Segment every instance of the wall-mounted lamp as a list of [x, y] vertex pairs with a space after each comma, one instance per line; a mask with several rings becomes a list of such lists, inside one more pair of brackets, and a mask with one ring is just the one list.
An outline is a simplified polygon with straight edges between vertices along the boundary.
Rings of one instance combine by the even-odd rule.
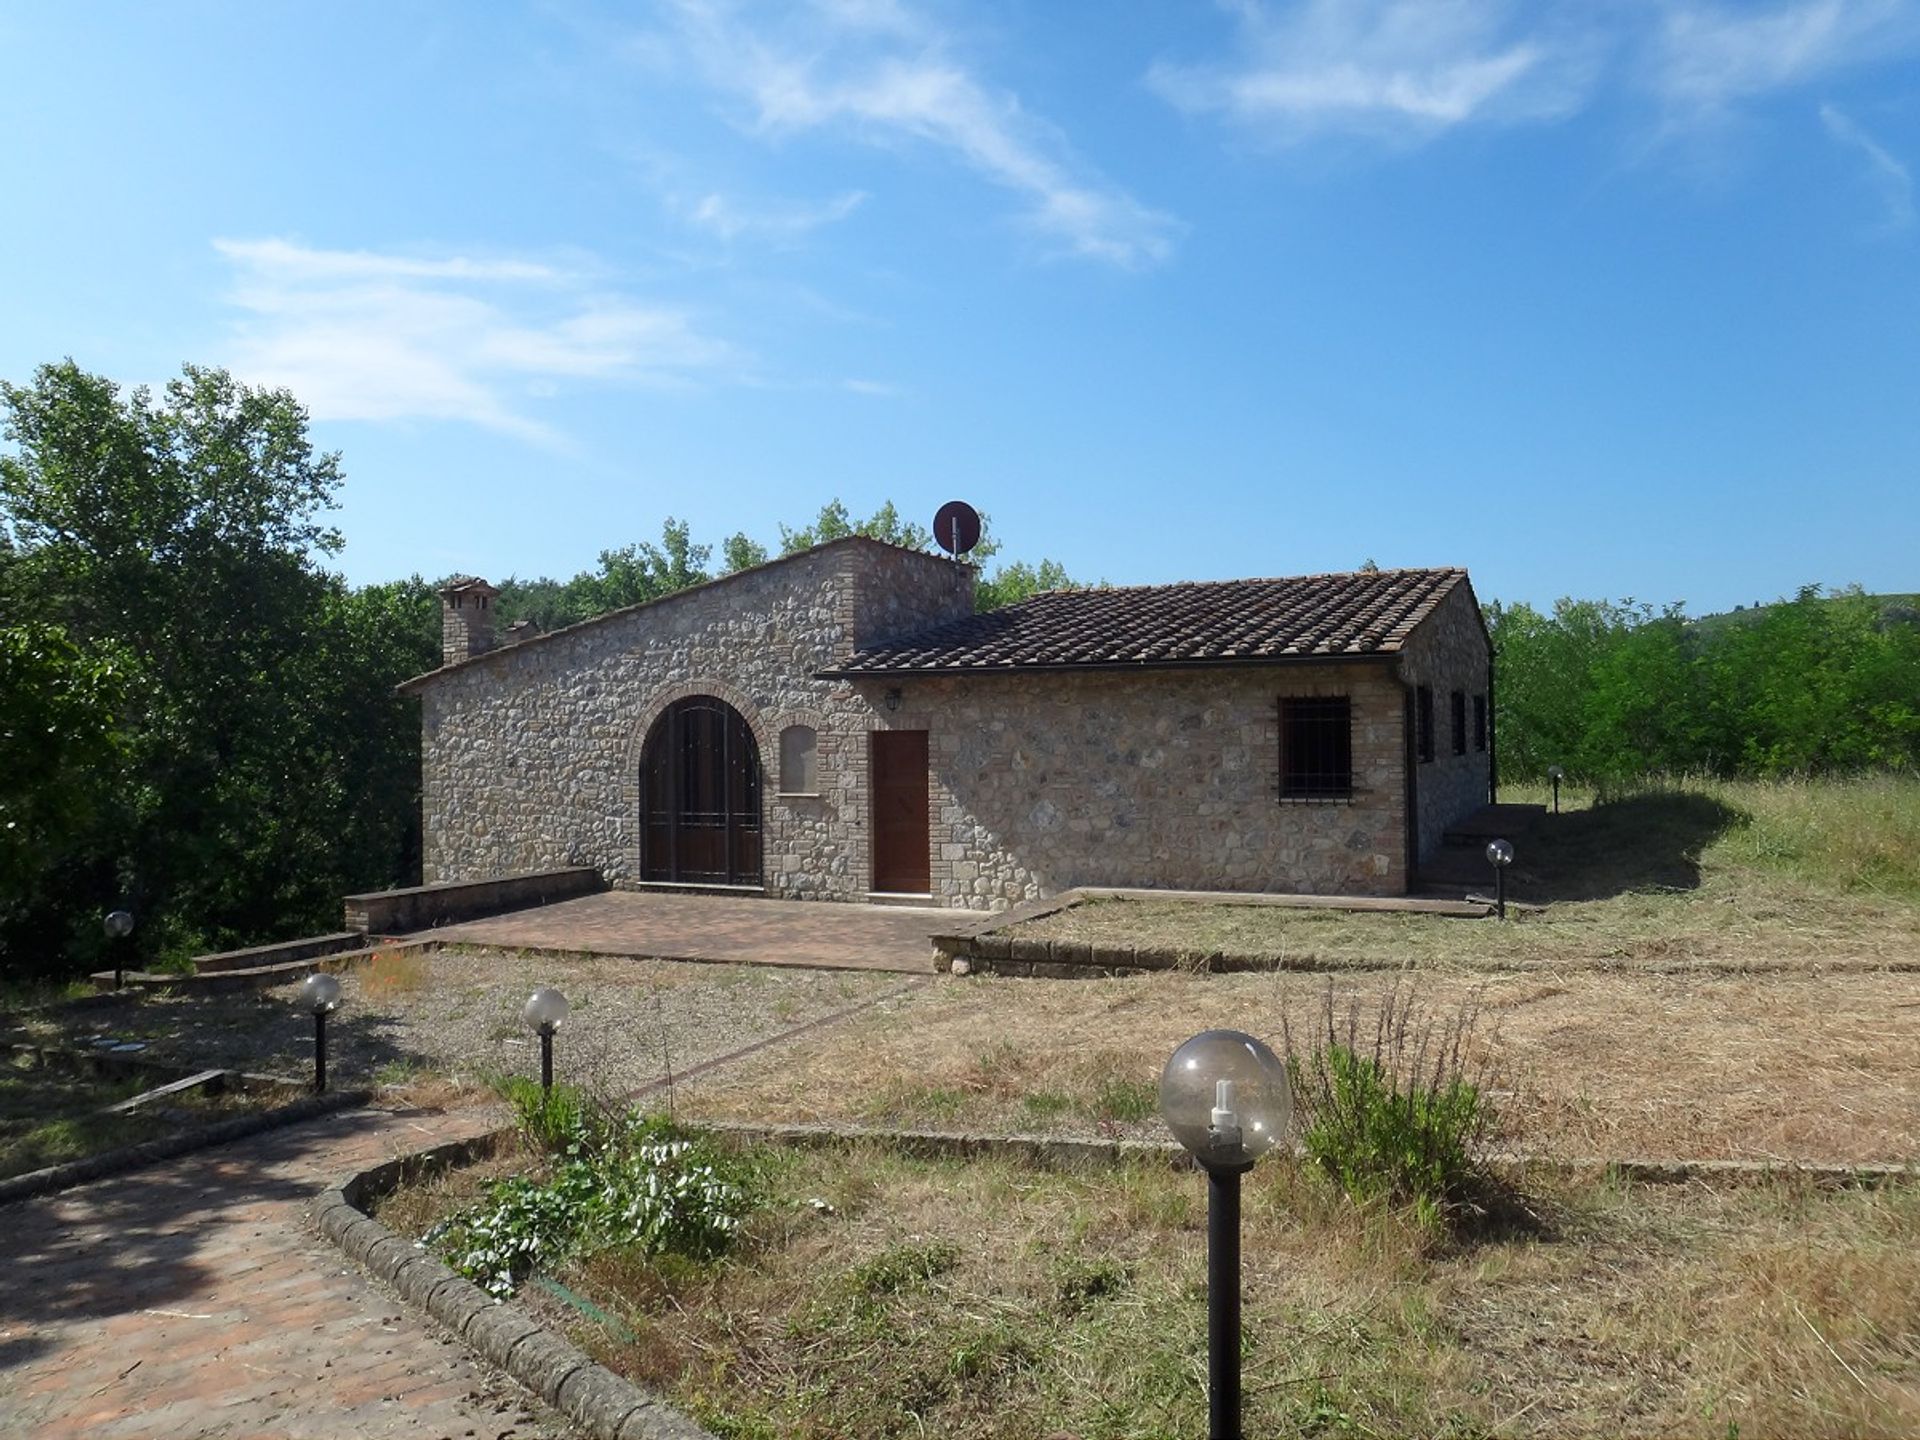
[[903, 699], [903, 694], [900, 688], [888, 688], [885, 694], [885, 705], [889, 712], [896, 712], [900, 709]]

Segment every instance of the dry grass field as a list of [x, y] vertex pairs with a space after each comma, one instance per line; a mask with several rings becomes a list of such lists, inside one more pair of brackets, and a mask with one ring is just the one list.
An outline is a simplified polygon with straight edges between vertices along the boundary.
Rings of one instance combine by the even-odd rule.
[[[1155, 1081], [1171, 1049], [1198, 1028], [1228, 1024], [1275, 1040], [1409, 999], [1436, 1022], [1471, 1014], [1473, 1068], [1493, 1075], [1507, 1153], [1566, 1161], [1645, 1158], [1913, 1164], [1920, 1152], [1920, 860], [1907, 845], [1920, 786], [1666, 790], [1575, 810], [1528, 845], [1519, 885], [1551, 907], [1514, 923], [1146, 904], [1091, 906], [1034, 923], [1310, 961], [1309, 968], [1065, 981], [950, 976], [712, 1072], [674, 1096], [677, 1116], [1159, 1138]], [[1784, 1171], [1716, 1183], [1631, 1184], [1601, 1164], [1507, 1164], [1521, 1201], [1499, 1224], [1421, 1225], [1408, 1209], [1352, 1202], [1313, 1167], [1276, 1157], [1249, 1176], [1245, 1210], [1247, 1434], [1267, 1436], [1846, 1436], [1920, 1433], [1920, 1184], [1834, 1185]], [[758, 1204], [732, 1252], [706, 1261], [645, 1254], [623, 1241], [552, 1262], [580, 1305], [538, 1285], [525, 1298], [594, 1353], [734, 1440], [1047, 1437], [1136, 1440], [1204, 1431], [1204, 1183], [1160, 1161], [1062, 1169], [1008, 1156], [919, 1159], [874, 1141], [751, 1149]], [[416, 1236], [501, 1174], [542, 1171], [544, 1158], [520, 1152], [398, 1193], [382, 1216]]]
[[[1701, 1158], [1817, 1162], [1910, 1161], [1920, 1156], [1920, 975], [1767, 976], [1581, 975], [1564, 977], [1438, 973], [1415, 980], [1417, 1000], [1436, 1017], [1469, 1002], [1481, 1007], [1475, 1048], [1506, 1074], [1501, 1103], [1511, 1145], [1527, 1153], [1573, 1157]], [[925, 990], [716, 1073], [680, 1094], [681, 1112], [689, 1117], [878, 1124], [1070, 1134], [1159, 1135], [1154, 1087], [1166, 1058], [1187, 1034], [1218, 1024], [1278, 1041], [1283, 1012], [1310, 1019], [1332, 985], [1338, 1005], [1377, 1003], [1403, 977], [1370, 973], [1352, 976], [1171, 974], [1069, 983], [977, 977]]]
[[[1677, 1434], [1803, 1437], [1913, 1433], [1920, 1428], [1920, 1189], [1829, 1190], [1789, 1180], [1736, 1187], [1622, 1185], [1603, 1177], [1535, 1177], [1536, 1227], [1462, 1243], [1439, 1243], [1389, 1210], [1357, 1210], [1300, 1167], [1272, 1161], [1249, 1177], [1245, 1201], [1247, 1434], [1265, 1436]], [[595, 1321], [535, 1288], [524, 1296], [597, 1356], [737, 1440], [842, 1440], [939, 1435], [968, 1440], [1072, 1434], [1082, 1440], [1130, 1440], [1204, 1433], [1204, 1182], [1152, 1163], [1060, 1171], [1010, 1159], [923, 1160], [868, 1144], [804, 1152], [764, 1146], [765, 1202], [729, 1258], [700, 1263], [612, 1251], [559, 1267], [556, 1277], [610, 1317]], [[381, 1215], [414, 1235], [525, 1156], [396, 1195]]]
[[1283, 1017], [1335, 1002], [1367, 1009], [1394, 987], [1411, 985], [1429, 1014], [1478, 1006], [1477, 1052], [1506, 1076], [1500, 1100], [1515, 1149], [1545, 1155], [1847, 1162], [1920, 1160], [1920, 781], [1888, 779], [1817, 784], [1705, 785], [1649, 790], [1599, 804], [1572, 791], [1522, 848], [1515, 891], [1552, 903], [1510, 922], [1130, 901], [1094, 902], [1028, 923], [1019, 933], [1267, 956], [1326, 973], [1167, 973], [1105, 980], [1043, 981], [976, 976], [947, 982], [710, 1078], [682, 1099], [690, 1115], [1072, 1133], [1157, 1134], [1152, 1087], [1168, 1053], [1194, 1030], [1224, 1024], [1277, 1039]]

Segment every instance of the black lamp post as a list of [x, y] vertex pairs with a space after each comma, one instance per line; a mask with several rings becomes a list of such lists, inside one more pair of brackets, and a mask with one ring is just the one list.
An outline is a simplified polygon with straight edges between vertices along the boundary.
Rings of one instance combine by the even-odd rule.
[[1199, 1033], [1181, 1045], [1168, 1062], [1160, 1081], [1160, 1108], [1169, 1129], [1207, 1172], [1209, 1200], [1208, 1247], [1209, 1332], [1209, 1440], [1241, 1440], [1241, 1295], [1240, 1208], [1241, 1178], [1261, 1156], [1284, 1138], [1291, 1124], [1292, 1100], [1285, 1067], [1265, 1044], [1242, 1032], [1216, 1029]]
[[1564, 768], [1556, 764], [1549, 767], [1548, 774], [1552, 785], [1553, 799], [1553, 814], [1557, 817], [1560, 813], [1560, 786], [1565, 774]]
[[337, 977], [325, 972], [316, 972], [308, 977], [302, 988], [303, 997], [314, 1017], [315, 1051], [315, 1069], [314, 1090], [316, 1094], [325, 1093], [327, 1086], [326, 1043], [326, 1022], [328, 1014], [339, 1006], [341, 995], [341, 984]]
[[1486, 847], [1486, 856], [1493, 869], [1496, 882], [1497, 912], [1500, 919], [1506, 919], [1505, 881], [1504, 877], [1508, 866], [1512, 863], [1514, 856], [1513, 846], [1505, 839], [1493, 839]]
[[126, 950], [126, 940], [134, 929], [134, 918], [131, 913], [123, 909], [116, 909], [105, 916], [104, 929], [114, 956], [115, 982], [116, 991], [123, 987]]
[[533, 992], [522, 1011], [525, 1022], [539, 1034], [541, 1045], [541, 1083], [543, 1094], [550, 1094], [553, 1082], [552, 1048], [554, 1034], [564, 1022], [570, 1011], [569, 1003], [561, 992], [549, 987], [541, 987]]

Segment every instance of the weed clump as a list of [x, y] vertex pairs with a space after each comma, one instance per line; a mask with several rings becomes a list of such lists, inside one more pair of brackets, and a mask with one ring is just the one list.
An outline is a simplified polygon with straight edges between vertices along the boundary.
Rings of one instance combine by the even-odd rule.
[[551, 1271], [563, 1262], [609, 1251], [708, 1260], [727, 1249], [759, 1199], [760, 1178], [753, 1164], [659, 1117], [634, 1115], [612, 1119], [589, 1112], [576, 1095], [562, 1102], [563, 1087], [555, 1087], [553, 1102], [540, 1106], [522, 1105], [522, 1125], [533, 1135], [543, 1128], [553, 1136], [556, 1164], [545, 1177], [515, 1176], [492, 1184], [481, 1200], [436, 1224], [423, 1239], [455, 1269], [495, 1296], [510, 1297], [535, 1269]]
[[1356, 1203], [1408, 1206], [1425, 1228], [1448, 1229], [1485, 1210], [1504, 1188], [1488, 1162], [1499, 1131], [1500, 1114], [1491, 1097], [1497, 1077], [1472, 1046], [1480, 1011], [1476, 994], [1445, 1017], [1426, 1013], [1412, 987], [1393, 986], [1367, 1015], [1356, 997], [1340, 1008], [1329, 983], [1312, 1023], [1299, 1026], [1283, 1011], [1283, 1042], [1299, 1132], [1307, 1159]]

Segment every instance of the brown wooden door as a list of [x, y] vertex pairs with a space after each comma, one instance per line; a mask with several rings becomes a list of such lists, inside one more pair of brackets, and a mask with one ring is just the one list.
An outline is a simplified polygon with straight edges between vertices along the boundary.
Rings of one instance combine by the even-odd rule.
[[873, 890], [880, 892], [922, 894], [930, 892], [928, 754], [927, 731], [872, 731], [870, 776], [873, 820]]
[[692, 697], [673, 704], [654, 725], [644, 748], [642, 764], [642, 879], [669, 883], [753, 885], [761, 881], [760, 769], [756, 743], [746, 721], [726, 703], [710, 697]]

